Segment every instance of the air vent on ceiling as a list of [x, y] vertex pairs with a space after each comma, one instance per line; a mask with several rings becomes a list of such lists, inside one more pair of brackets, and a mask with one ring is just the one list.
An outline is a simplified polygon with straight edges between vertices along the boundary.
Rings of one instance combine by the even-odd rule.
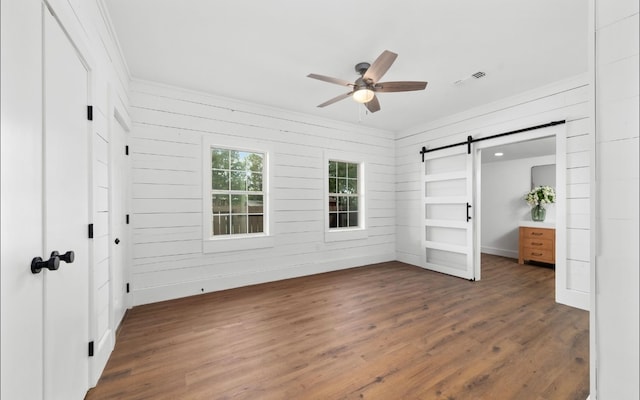
[[481, 71], [477, 71], [479, 72], [474, 73], [469, 76], [465, 77], [454, 82], [455, 85], [459, 85], [463, 83], [471, 78], [479, 79], [487, 75], [486, 74], [486, 73]]

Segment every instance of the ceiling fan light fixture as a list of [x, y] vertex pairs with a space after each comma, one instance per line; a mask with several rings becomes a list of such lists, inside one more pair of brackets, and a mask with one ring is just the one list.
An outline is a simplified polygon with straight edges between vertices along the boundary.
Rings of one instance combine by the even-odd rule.
[[373, 99], [375, 95], [374, 91], [368, 88], [364, 87], [358, 89], [354, 91], [352, 96], [355, 101], [362, 104], [367, 103]]

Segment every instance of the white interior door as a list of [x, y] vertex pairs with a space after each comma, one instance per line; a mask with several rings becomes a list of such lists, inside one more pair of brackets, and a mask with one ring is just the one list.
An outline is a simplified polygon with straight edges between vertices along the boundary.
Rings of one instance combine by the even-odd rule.
[[467, 146], [455, 147], [424, 154], [423, 177], [423, 205], [422, 209], [424, 226], [422, 237], [423, 252], [422, 257], [422, 267], [439, 272], [475, 281], [474, 264], [474, 247], [473, 168], [473, 154], [467, 154]]
[[43, 382], [42, 358], [43, 354], [42, 331], [43, 284], [44, 273], [32, 274], [30, 267], [31, 259], [35, 257], [49, 258], [43, 252], [42, 217], [42, 127], [41, 110], [42, 105], [41, 24], [41, 2], [19, 0], [13, 1], [1, 0], [0, 5], [0, 77], [0, 210], [0, 399], [25, 399], [38, 400], [42, 398]]
[[95, 386], [105, 366], [115, 341], [110, 319], [111, 307], [110, 250], [110, 193], [109, 170], [110, 166], [109, 147], [109, 133], [101, 110], [95, 109], [93, 115], [93, 150], [92, 175], [94, 236], [93, 241], [93, 258], [91, 278], [92, 287], [90, 291], [91, 301], [91, 318], [90, 337], [93, 342], [94, 353], [90, 360], [90, 386]]
[[114, 329], [119, 324], [123, 317], [127, 306], [124, 301], [126, 297], [126, 286], [125, 269], [130, 236], [128, 231], [126, 222], [128, 190], [128, 177], [127, 173], [129, 169], [128, 160], [125, 150], [127, 139], [126, 125], [115, 113], [112, 117], [111, 144], [111, 158], [112, 162], [111, 173], [112, 236], [111, 240], [112, 268], [112, 279], [113, 283], [112, 292]]
[[72, 263], [61, 262], [58, 271], [44, 270], [44, 389], [45, 399], [83, 399], [88, 388], [89, 295], [89, 241], [87, 231], [89, 216], [89, 127], [86, 115], [88, 101], [88, 71], [76, 50], [52, 15], [45, 10], [44, 23], [44, 236], [46, 253], [74, 251], [75, 257]]

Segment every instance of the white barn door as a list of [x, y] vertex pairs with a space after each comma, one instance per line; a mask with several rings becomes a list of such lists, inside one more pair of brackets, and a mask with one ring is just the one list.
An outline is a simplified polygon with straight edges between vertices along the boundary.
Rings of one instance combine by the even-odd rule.
[[89, 296], [89, 271], [90, 249], [88, 235], [89, 209], [89, 123], [87, 119], [88, 89], [88, 71], [76, 50], [58, 23], [46, 9], [44, 15], [44, 189], [44, 247], [48, 256], [53, 250], [62, 254], [72, 250], [75, 255], [74, 260], [61, 261], [58, 270], [44, 270], [44, 302], [43, 325], [44, 361], [44, 399], [83, 399], [88, 388]]
[[473, 154], [467, 154], [467, 146], [458, 146], [424, 154], [422, 187], [423, 195], [422, 213], [423, 217], [422, 248], [421, 266], [427, 269], [475, 281], [474, 264], [474, 241], [473, 172]]

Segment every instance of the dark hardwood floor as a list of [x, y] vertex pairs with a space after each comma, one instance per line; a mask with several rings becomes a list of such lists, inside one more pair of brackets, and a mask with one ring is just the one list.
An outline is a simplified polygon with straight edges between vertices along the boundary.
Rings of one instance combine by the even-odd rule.
[[472, 282], [432, 272], [397, 262], [392, 262], [219, 292], [137, 307], [130, 310], [123, 324], [115, 349], [97, 386], [88, 393], [87, 399], [485, 399], [585, 400], [589, 393], [588, 312], [554, 303], [554, 270], [547, 267], [517, 264], [517, 260], [483, 254], [483, 280]]

